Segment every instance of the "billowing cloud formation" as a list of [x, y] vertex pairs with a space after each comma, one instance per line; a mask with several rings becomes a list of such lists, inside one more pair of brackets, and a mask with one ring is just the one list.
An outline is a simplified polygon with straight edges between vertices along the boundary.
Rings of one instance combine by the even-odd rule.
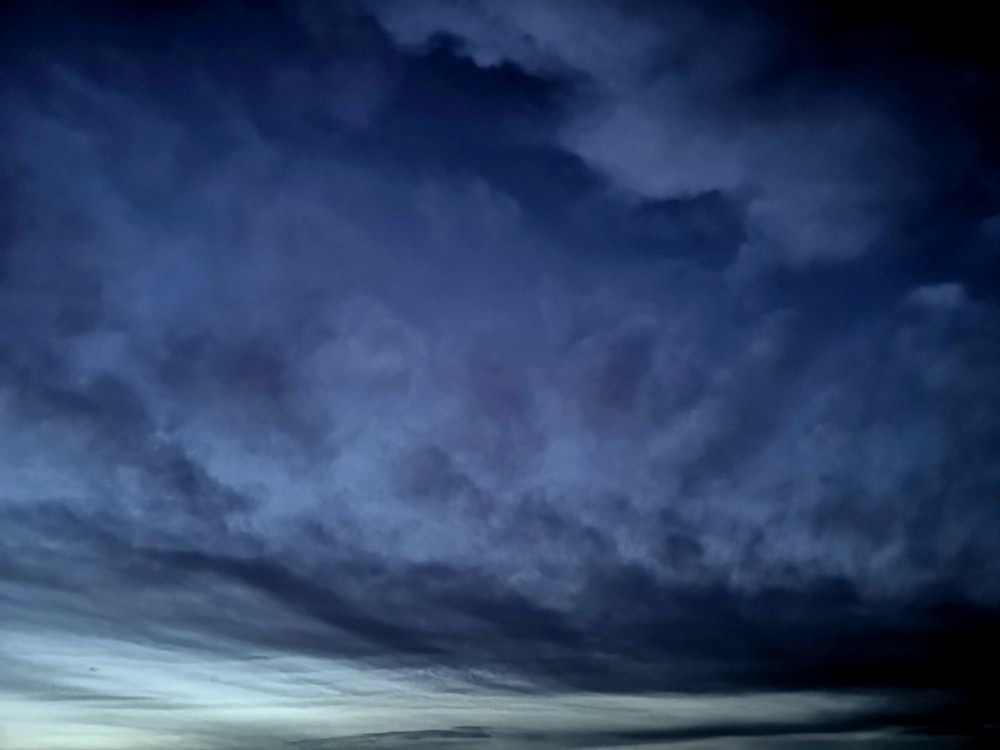
[[[904, 109], [887, 65], [871, 87], [833, 66], [788, 73], [792, 33], [764, 12], [622, 3], [372, 3], [362, 6], [306, 3], [110, 9], [85, 18], [72, 8], [10, 9], [0, 121], [4, 212], [0, 242], [0, 659], [0, 724], [14, 748], [146, 746], [467, 747], [607, 747], [703, 740], [739, 747], [821, 746], [824, 736], [907, 746], [995, 734], [996, 715], [981, 677], [1000, 666], [995, 639], [1000, 624], [998, 331], [990, 202], [957, 211], [949, 201], [990, 181], [968, 166], [963, 120], [934, 125]], [[946, 228], [954, 239], [947, 263], [934, 254]]]
[[915, 129], [881, 100], [878, 89], [869, 91], [803, 66], [800, 70], [788, 65], [796, 53], [792, 41], [747, 8], [722, 16], [710, 8], [680, 3], [653, 4], [590, 2], [438, 2], [415, 4], [388, 0], [374, 5], [389, 30], [407, 47], [422, 48], [444, 33], [459, 38], [460, 50], [484, 67], [510, 62], [542, 74], [550, 73], [576, 80], [573, 112], [559, 133], [559, 141], [619, 187], [644, 200], [682, 199], [716, 190], [737, 195], [745, 209], [753, 257], [761, 253], [795, 264], [855, 257], [873, 248], [905, 210], [921, 203], [933, 170], [932, 155], [921, 151]]

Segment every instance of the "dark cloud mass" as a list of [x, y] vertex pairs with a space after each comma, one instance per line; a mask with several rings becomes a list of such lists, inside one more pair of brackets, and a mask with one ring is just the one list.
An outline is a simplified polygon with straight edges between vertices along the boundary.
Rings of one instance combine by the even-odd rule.
[[992, 747], [1000, 733], [994, 678], [1000, 668], [1000, 148], [1000, 79], [984, 12], [963, 5], [901, 15], [882, 5], [583, 0], [269, 0], [264, 2], [4, 3], [0, 16], [0, 743], [11, 750], [146, 748], [593, 748], [670, 746], [757, 749]]

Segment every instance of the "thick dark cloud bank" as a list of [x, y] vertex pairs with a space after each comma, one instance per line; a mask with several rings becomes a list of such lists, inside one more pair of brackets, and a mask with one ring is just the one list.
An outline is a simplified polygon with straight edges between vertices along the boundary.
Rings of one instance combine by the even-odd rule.
[[10, 750], [672, 747], [765, 749], [994, 747], [1000, 736], [1000, 170], [1000, 71], [986, 10], [961, 3], [899, 13], [885, 5], [583, 0], [248, 0], [244, 2], [11, 2], [0, 13], [0, 745]]

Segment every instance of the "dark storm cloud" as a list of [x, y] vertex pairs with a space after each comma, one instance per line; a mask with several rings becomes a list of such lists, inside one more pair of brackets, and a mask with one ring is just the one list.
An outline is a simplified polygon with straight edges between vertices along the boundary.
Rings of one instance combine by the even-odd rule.
[[751, 8], [730, 8], [728, 13], [684, 3], [472, 3], [439, 2], [414, 5], [390, 1], [373, 3], [377, 14], [399, 41], [420, 50], [444, 33], [458, 38], [460, 51], [485, 68], [509, 62], [536, 73], [562, 75], [574, 81], [577, 97], [558, 136], [562, 144], [639, 201], [681, 201], [722, 191], [745, 207], [750, 242], [742, 250], [756, 263], [769, 257], [796, 264], [856, 257], [879, 242], [906, 210], [922, 204], [928, 190], [945, 190], [938, 171], [907, 122], [882, 101], [878, 90], [868, 90], [796, 62], [795, 40]]
[[[128, 714], [128, 692], [29, 637], [94, 639], [155, 651], [159, 670], [185, 655], [240, 662], [240, 679], [275, 699], [326, 700], [324, 679], [264, 666], [280, 659], [408, 675], [426, 690], [552, 702], [565, 695], [770, 695], [777, 691], [863, 696], [844, 713], [752, 723], [726, 716], [641, 728], [538, 728], [530, 723], [389, 731], [376, 724], [317, 747], [477, 746], [580, 747], [884, 731], [900, 736], [986, 735], [997, 718], [981, 676], [1000, 669], [999, 545], [1000, 317], [989, 281], [997, 251], [985, 217], [996, 212], [968, 155], [990, 151], [964, 131], [977, 89], [957, 86], [966, 72], [933, 60], [915, 67], [921, 80], [956, 81], [954, 113], [930, 123], [889, 54], [863, 83], [832, 40], [811, 58], [795, 35], [811, 27], [782, 13], [668, 3], [372, 3], [309, 3], [135, 7], [8, 11], [0, 119], [0, 525], [0, 629], [31, 653], [6, 655], [0, 697], [98, 704]], [[330, 734], [276, 721], [258, 737], [196, 718], [201, 743], [223, 747]], [[175, 706], [179, 721], [198, 705], [128, 681], [143, 706]], [[934, 260], [939, 233], [959, 226], [948, 262]], [[964, 189], [981, 197], [963, 213], [948, 209]]]
[[[569, 82], [555, 139], [603, 175], [639, 210], [628, 212], [633, 247], [644, 223], [643, 210], [665, 203], [694, 208], [703, 197], [721, 194], [731, 205], [717, 215], [723, 226], [734, 209], [745, 218], [741, 233], [722, 235], [701, 250], [710, 259], [723, 248], [739, 253], [745, 266], [812, 263], [902, 255], [908, 269], [949, 257], [942, 243], [974, 243], [968, 232], [992, 215], [996, 191], [979, 169], [985, 157], [995, 163], [995, 148], [980, 137], [995, 123], [996, 109], [991, 96], [996, 77], [984, 67], [972, 67], [975, 47], [957, 48], [951, 57], [921, 40], [938, 29], [923, 16], [886, 13], [880, 26], [878, 11], [841, 4], [806, 8], [777, 3], [751, 5], [623, 2], [546, 3], [436, 2], [419, 5], [383, 0], [371, 4], [394, 37], [408, 49], [433, 49], [443, 37], [453, 38], [456, 51], [489, 71], [509, 64], [540, 76], [555, 76]], [[668, 252], [684, 221], [677, 221], [665, 237], [653, 235], [660, 252]], [[685, 236], [689, 254], [713, 235]], [[952, 274], [963, 264], [944, 260]], [[852, 13], [870, 23], [849, 24]], [[591, 230], [610, 219], [604, 212]], [[994, 263], [980, 257], [979, 270]]]

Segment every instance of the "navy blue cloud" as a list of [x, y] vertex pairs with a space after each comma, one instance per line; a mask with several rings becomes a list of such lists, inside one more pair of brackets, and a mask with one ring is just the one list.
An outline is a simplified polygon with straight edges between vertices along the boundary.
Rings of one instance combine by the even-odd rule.
[[[861, 695], [869, 703], [834, 716], [623, 728], [451, 725], [437, 715], [409, 730], [378, 726], [330, 739], [281, 723], [253, 741], [340, 747], [467, 746], [584, 747], [885, 732], [900, 741], [988, 741], [998, 719], [982, 677], [1000, 667], [998, 407], [997, 211], [989, 81], [977, 46], [963, 57], [918, 22], [905, 44], [881, 25], [854, 18], [837, 33], [826, 10], [640, 3], [371, 3], [109, 4], [86, 14], [74, 5], [7, 7], [0, 64], [0, 612], [0, 699], [162, 710], [182, 724], [192, 707], [81, 681], [78, 664], [4, 652], [3, 635], [104, 639], [208, 659], [298, 659], [421, 680], [430, 694], [458, 681], [469, 694], [546, 701], [577, 696]], [[932, 84], [949, 105], [945, 112], [917, 95]]]

